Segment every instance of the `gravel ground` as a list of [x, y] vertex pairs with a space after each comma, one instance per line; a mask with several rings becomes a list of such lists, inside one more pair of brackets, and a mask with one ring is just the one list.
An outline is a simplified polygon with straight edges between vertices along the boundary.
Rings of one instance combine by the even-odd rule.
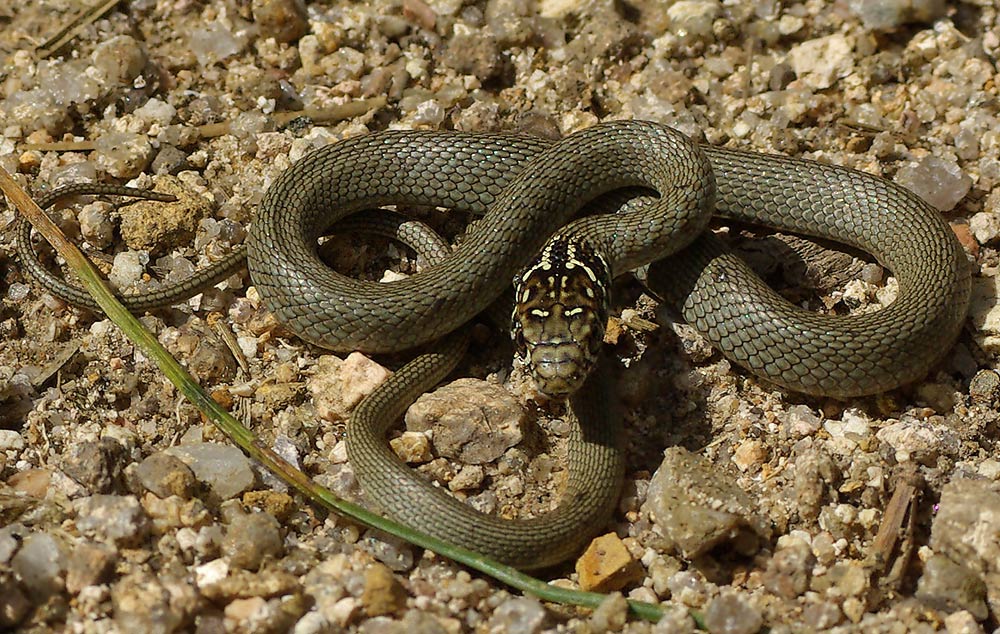
[[[86, 199], [53, 213], [65, 232], [96, 249], [119, 288], [154, 288], [219, 258], [245, 238], [247, 224], [268, 184], [309, 150], [351, 136], [389, 128], [504, 130], [555, 136], [618, 117], [669, 123], [702, 142], [800, 156], [877, 173], [917, 191], [946, 215], [974, 264], [973, 305], [964, 335], [924, 381], [881, 396], [842, 402], [793, 394], [759, 382], [726, 361], [625, 279], [618, 289], [607, 349], [618, 361], [629, 451], [626, 491], [606, 536], [579, 561], [544, 573], [557, 584], [618, 591], [592, 614], [523, 597], [442, 559], [311, 508], [225, 442], [108, 321], [66, 305], [31, 284], [13, 252], [13, 210], [0, 209], [0, 338], [0, 627], [27, 631], [564, 632], [685, 632], [694, 627], [684, 608], [701, 609], [710, 632], [985, 632], [1000, 625], [1000, 463], [997, 459], [1000, 327], [997, 245], [1000, 241], [1000, 134], [996, 56], [1000, 50], [1000, 15], [994, 2], [776, 2], [545, 0], [387, 0], [376, 2], [137, 0], [88, 24], [56, 55], [43, 60], [34, 50], [80, 10], [73, 0], [43, 0], [0, 7], [0, 164], [35, 192], [77, 181], [125, 183], [177, 192], [181, 202], [119, 205]], [[248, 419], [263, 441], [343, 496], [364, 499], [345, 456], [344, 417], [386, 371], [361, 355], [338, 358], [287, 335], [264, 311], [244, 272], [184, 304], [143, 320], [217, 398]], [[509, 516], [544, 512], [559, 490], [565, 422], [536, 406], [502, 334], [485, 334], [465, 379], [408, 416], [392, 447], [417, 468], [478, 508]], [[830, 313], [876, 309], [893, 298], [895, 280], [877, 264], [796, 239], [752, 235], [733, 229], [732, 240], [760, 271], [794, 300]], [[339, 266], [381, 274], [391, 247], [333, 240]], [[674, 605], [659, 625], [627, 620], [622, 596]], [[464, 403], [475, 404], [449, 426], [437, 419]], [[424, 215], [454, 233], [456, 220], [432, 211]], [[404, 254], [389, 266], [405, 273], [420, 265]], [[313, 118], [282, 119], [281, 113], [300, 110]]]

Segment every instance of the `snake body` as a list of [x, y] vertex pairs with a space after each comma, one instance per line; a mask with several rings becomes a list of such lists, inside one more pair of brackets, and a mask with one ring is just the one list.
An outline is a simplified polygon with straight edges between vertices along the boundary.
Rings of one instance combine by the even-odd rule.
[[[929, 205], [901, 186], [868, 174], [809, 161], [694, 145], [668, 127], [646, 122], [612, 122], [576, 133], [558, 142], [514, 136], [431, 132], [383, 132], [318, 149], [287, 171], [268, 189], [251, 230], [248, 251], [251, 278], [270, 309], [303, 339], [337, 350], [391, 351], [412, 348], [452, 333], [495, 299], [533, 255], [587, 200], [623, 186], [657, 191], [657, 204], [639, 206], [636, 212], [581, 219], [581, 233], [599, 244], [615, 275], [657, 257], [649, 270], [648, 284], [726, 356], [761, 377], [800, 392], [843, 397], [881, 392], [921, 377], [957, 338], [967, 310], [971, 283], [968, 262], [951, 229]], [[411, 474], [385, 447], [384, 430], [415, 397], [447, 374], [465, 343], [462, 334], [453, 334], [403, 368], [359, 407], [350, 424], [349, 456], [363, 485], [388, 511], [420, 529], [522, 567], [537, 567], [564, 559], [603, 524], [616, 499], [623, 465], [617, 441], [587, 415], [608, 402], [599, 384], [583, 389], [574, 407], [582, 422], [571, 447], [567, 492], [558, 509], [545, 517], [515, 523], [478, 514]], [[811, 314], [780, 298], [708, 235], [700, 235], [715, 199], [716, 216], [837, 241], [870, 252], [897, 276], [900, 294], [893, 304], [878, 312], [844, 316]], [[386, 285], [353, 281], [327, 269], [316, 256], [315, 239], [337, 219], [361, 209], [390, 204], [436, 205], [487, 214], [480, 226], [447, 260], [413, 277]]]

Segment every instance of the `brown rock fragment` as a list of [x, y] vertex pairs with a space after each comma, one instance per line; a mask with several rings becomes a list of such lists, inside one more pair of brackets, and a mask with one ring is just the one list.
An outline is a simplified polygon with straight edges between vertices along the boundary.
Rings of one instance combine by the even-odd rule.
[[368, 567], [364, 576], [364, 587], [361, 599], [365, 613], [369, 616], [377, 616], [393, 614], [402, 610], [405, 606], [407, 595], [406, 591], [387, 566], [379, 563], [375, 563]]
[[643, 573], [640, 565], [634, 559], [621, 539], [614, 533], [609, 533], [594, 539], [583, 554], [577, 561], [576, 568], [581, 588], [586, 591], [607, 592], [620, 589], [629, 583], [641, 577]]

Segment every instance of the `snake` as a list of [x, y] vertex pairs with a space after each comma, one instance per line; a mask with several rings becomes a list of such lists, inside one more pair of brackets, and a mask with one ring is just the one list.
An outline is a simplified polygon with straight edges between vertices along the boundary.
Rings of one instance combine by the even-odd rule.
[[[525, 569], [554, 565], [575, 553], [612, 514], [623, 477], [621, 419], [606, 388], [610, 371], [601, 362], [570, 399], [577, 424], [570, 435], [566, 485], [556, 509], [537, 518], [510, 520], [478, 513], [411, 472], [387, 449], [385, 431], [413, 399], [448, 376], [468, 342], [467, 325], [518, 279], [529, 320], [547, 320], [552, 311], [537, 305], [533, 279], [540, 270], [570, 295], [581, 293], [573, 280], [605, 267], [598, 284], [648, 262], [647, 286], [727, 358], [773, 384], [801, 393], [846, 398], [883, 392], [922, 378], [942, 357], [959, 335], [968, 309], [972, 268], [954, 233], [937, 210], [903, 186], [869, 173], [803, 159], [701, 145], [663, 124], [639, 121], [610, 121], [573, 133], [558, 141], [517, 135], [434, 131], [384, 131], [349, 139], [315, 150], [278, 177], [266, 191], [250, 229], [248, 245], [177, 288], [126, 299], [126, 306], [136, 311], [171, 302], [231, 273], [244, 259], [261, 298], [282, 323], [302, 339], [331, 350], [379, 353], [416, 349], [420, 352], [360, 404], [348, 425], [348, 456], [367, 494], [393, 516], [433, 536]], [[843, 315], [810, 313], [780, 297], [705, 228], [711, 217], [834, 241], [869, 253], [895, 275], [900, 290], [892, 304], [873, 312]], [[441, 206], [483, 217], [448, 257], [409, 278], [385, 284], [355, 280], [330, 270], [317, 256], [316, 239], [338, 220], [362, 210], [388, 205]], [[625, 189], [645, 192], [641, 202], [620, 213], [577, 216], [589, 203]], [[88, 298], [66, 292], [40, 264], [25, 268], [56, 294], [86, 307]], [[582, 301], [562, 312], [598, 312], [595, 301]]]

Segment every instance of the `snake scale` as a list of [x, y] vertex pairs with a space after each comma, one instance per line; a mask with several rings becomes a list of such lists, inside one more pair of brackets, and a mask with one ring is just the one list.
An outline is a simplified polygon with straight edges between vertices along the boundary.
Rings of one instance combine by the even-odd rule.
[[[900, 185], [854, 170], [797, 159], [696, 145], [668, 127], [648, 122], [618, 121], [577, 132], [558, 142], [521, 136], [438, 132], [381, 132], [318, 149], [281, 175], [266, 193], [251, 229], [247, 253], [251, 278], [268, 307], [301, 338], [334, 350], [394, 351], [439, 341], [401, 369], [358, 408], [349, 426], [349, 456], [368, 495], [391, 514], [424, 531], [526, 569], [547, 565], [568, 557], [605, 522], [617, 498], [623, 467], [616, 415], [600, 371], [572, 400], [580, 423], [571, 439], [568, 484], [557, 509], [532, 520], [507, 520], [480, 515], [413, 474], [388, 450], [383, 433], [414, 398], [447, 376], [465, 347], [464, 325], [503, 292], [545, 242], [591, 200], [618, 188], [637, 187], [656, 192], [656, 199], [625, 213], [591, 216], [575, 221], [580, 234], [600, 245], [614, 275], [651, 260], [647, 284], [728, 358], [759, 376], [796, 391], [842, 397], [885, 391], [921, 377], [950, 347], [962, 327], [970, 295], [970, 266], [952, 231], [933, 208]], [[884, 310], [856, 315], [820, 315], [804, 311], [779, 297], [703, 229], [712, 214], [737, 221], [832, 240], [869, 252], [892, 271], [900, 284], [898, 298]], [[393, 204], [441, 206], [485, 215], [479, 226], [446, 260], [405, 280], [384, 284], [356, 281], [329, 270], [316, 256], [316, 239], [338, 219], [364, 209]], [[127, 302], [138, 310], [175, 301], [231, 272], [243, 253], [236, 253], [178, 289]], [[41, 266], [25, 266], [49, 288], [57, 288]], [[86, 306], [86, 298], [66, 298]]]

